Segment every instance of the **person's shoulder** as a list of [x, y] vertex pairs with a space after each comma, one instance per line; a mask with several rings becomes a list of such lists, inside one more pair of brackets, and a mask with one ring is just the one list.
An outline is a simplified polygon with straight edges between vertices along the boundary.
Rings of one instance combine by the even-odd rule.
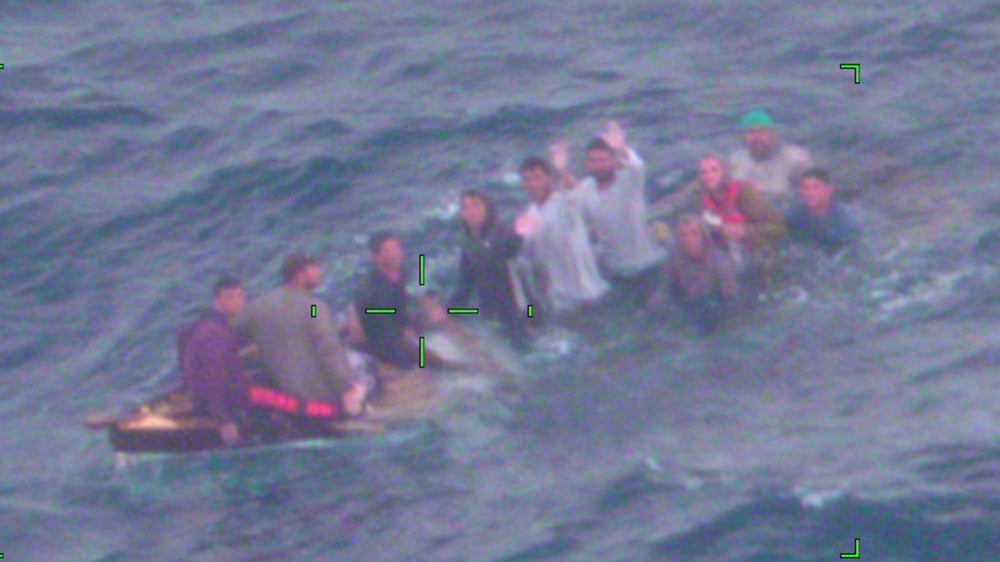
[[728, 162], [730, 166], [735, 166], [747, 164], [751, 161], [750, 151], [744, 146], [740, 146], [732, 151], [729, 155]]
[[783, 143], [781, 149], [783, 159], [793, 162], [812, 162], [812, 157], [808, 150], [799, 145], [788, 143]]

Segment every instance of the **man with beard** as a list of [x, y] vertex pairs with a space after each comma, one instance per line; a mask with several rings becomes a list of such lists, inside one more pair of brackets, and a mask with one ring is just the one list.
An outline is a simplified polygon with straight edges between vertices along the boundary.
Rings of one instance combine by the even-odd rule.
[[[354, 415], [361, 411], [367, 388], [350, 364], [344, 348], [340, 343], [328, 305], [312, 294], [321, 284], [321, 268], [318, 260], [303, 254], [292, 254], [285, 258], [282, 270], [283, 284], [265, 294], [249, 306], [240, 328], [258, 347], [259, 357], [266, 367], [275, 389], [298, 400], [340, 404], [347, 413]], [[315, 318], [311, 313], [315, 309]]]
[[729, 158], [729, 162], [733, 178], [751, 183], [774, 204], [781, 208], [786, 208], [793, 198], [793, 188], [797, 183], [798, 175], [812, 166], [811, 156], [806, 150], [796, 145], [780, 142], [772, 119], [766, 112], [755, 110], [746, 114], [742, 120], [743, 138], [744, 146], [733, 152]]
[[590, 142], [586, 149], [584, 163], [588, 176], [570, 191], [574, 198], [580, 202], [584, 217], [596, 242], [598, 259], [612, 285], [634, 306], [645, 307], [660, 281], [659, 266], [665, 259], [665, 251], [653, 238], [647, 223], [644, 164], [637, 154], [627, 143], [624, 130], [618, 122], [610, 121], [606, 126], [604, 133]]

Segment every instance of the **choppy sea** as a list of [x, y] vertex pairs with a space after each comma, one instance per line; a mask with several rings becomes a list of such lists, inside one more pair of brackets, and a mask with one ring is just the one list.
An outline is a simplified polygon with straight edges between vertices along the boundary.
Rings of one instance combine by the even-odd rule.
[[[394, 1], [9, 1], [0, 2], [0, 443], [0, 553], [13, 562], [236, 561], [262, 560], [820, 562], [838, 560], [860, 540], [860, 559], [876, 562], [994, 562], [1000, 558], [1000, 132], [1000, 4], [993, 0], [796, 2]], [[427, 254], [429, 283], [445, 291], [454, 284], [457, 254], [456, 194], [473, 186], [493, 193], [509, 220], [525, 201], [507, 180], [518, 161], [561, 133], [580, 145], [610, 118], [621, 120], [649, 168], [649, 191], [669, 190], [703, 152], [737, 147], [739, 117], [753, 107], [771, 111], [783, 138], [804, 146], [833, 171], [842, 196], [864, 220], [869, 255], [863, 264], [802, 258], [788, 267], [782, 286], [733, 329], [706, 340], [669, 321], [640, 324], [596, 317], [591, 331], [546, 328], [533, 354], [515, 359], [501, 384], [463, 383], [460, 403], [429, 422], [377, 437], [247, 452], [148, 458], [117, 468], [105, 436], [79, 424], [87, 413], [124, 409], [176, 384], [173, 333], [206, 299], [210, 283], [222, 271], [242, 275], [252, 296], [275, 284], [281, 257], [290, 250], [315, 251], [330, 260], [322, 297], [339, 307], [363, 270], [366, 233], [387, 227], [401, 233], [411, 257]], [[860, 84], [840, 64], [861, 63]]]

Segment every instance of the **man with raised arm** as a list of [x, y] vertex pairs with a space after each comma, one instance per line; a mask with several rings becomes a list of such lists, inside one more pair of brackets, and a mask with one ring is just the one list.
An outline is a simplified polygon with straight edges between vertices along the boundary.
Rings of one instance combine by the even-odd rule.
[[[572, 311], [582, 305], [596, 301], [610, 288], [600, 274], [578, 203], [569, 192], [555, 186], [552, 168], [546, 159], [536, 156], [525, 158], [519, 169], [522, 183], [530, 199], [529, 206], [515, 223], [515, 231], [525, 239], [519, 260], [529, 301], [545, 313], [559, 314]], [[556, 143], [552, 148], [553, 162], [565, 168], [568, 161], [568, 145]]]
[[579, 202], [589, 229], [596, 241], [597, 254], [605, 275], [621, 294], [638, 306], [645, 307], [660, 281], [659, 265], [667, 258], [664, 249], [654, 239], [647, 224], [644, 163], [637, 154], [627, 143], [625, 131], [617, 121], [610, 121], [601, 135], [590, 142], [586, 148], [584, 163], [588, 176], [576, 185], [572, 192], [575, 199]]

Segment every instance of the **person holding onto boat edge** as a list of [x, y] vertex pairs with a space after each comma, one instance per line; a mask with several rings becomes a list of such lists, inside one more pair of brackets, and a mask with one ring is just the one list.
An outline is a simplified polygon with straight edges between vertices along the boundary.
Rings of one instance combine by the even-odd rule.
[[222, 276], [214, 283], [214, 296], [211, 306], [197, 320], [183, 328], [178, 338], [178, 355], [183, 381], [183, 387], [191, 396], [194, 414], [209, 417], [218, 424], [220, 437], [225, 445], [235, 445], [240, 439], [240, 420], [245, 407], [248, 383], [241, 367], [238, 339], [229, 322], [240, 314], [245, 304], [245, 293], [240, 281], [234, 277]]
[[[318, 260], [303, 254], [292, 254], [285, 258], [282, 269], [282, 285], [264, 294], [250, 305], [240, 327], [259, 348], [259, 356], [266, 367], [276, 390], [299, 400], [339, 405], [349, 415], [360, 414], [371, 383], [352, 368], [333, 324], [333, 317], [327, 304], [313, 295], [313, 291], [321, 285], [322, 269]], [[315, 318], [310, 313], [314, 305], [316, 312]]]
[[468, 190], [462, 193], [460, 200], [460, 213], [464, 227], [459, 272], [459, 283], [448, 304], [449, 308], [459, 308], [467, 305], [474, 293], [478, 296], [480, 313], [489, 318], [500, 321], [506, 335], [516, 348], [524, 348], [528, 342], [526, 317], [518, 305], [509, 263], [517, 254], [522, 245], [522, 238], [532, 227], [533, 216], [519, 218], [513, 230], [500, 222], [496, 208], [491, 199], [478, 190]]

